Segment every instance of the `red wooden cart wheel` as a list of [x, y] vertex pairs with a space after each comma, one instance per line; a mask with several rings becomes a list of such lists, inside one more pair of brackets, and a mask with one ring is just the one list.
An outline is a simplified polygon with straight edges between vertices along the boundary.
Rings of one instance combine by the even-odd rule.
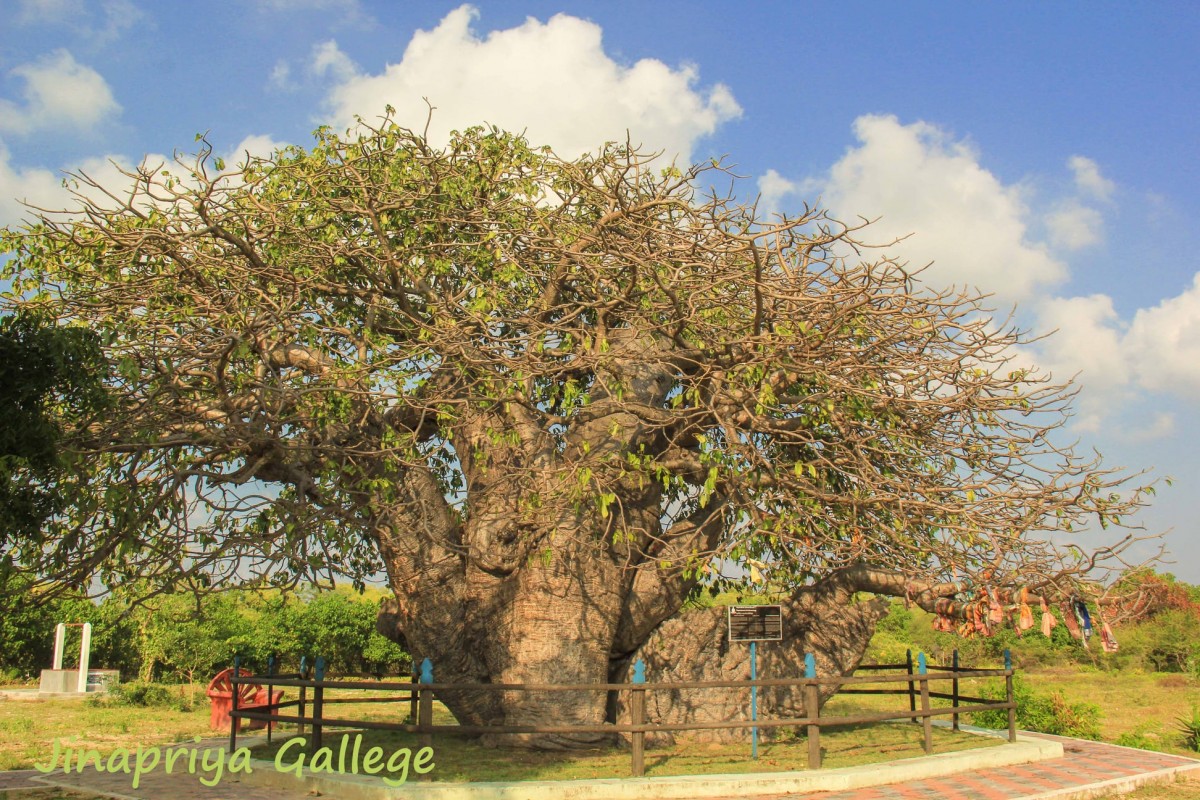
[[[219, 673], [213, 678], [208, 687], [210, 695], [217, 693], [232, 697], [232, 685], [233, 668], [227, 668]], [[250, 705], [263, 687], [255, 683], [238, 683], [238, 706]]]

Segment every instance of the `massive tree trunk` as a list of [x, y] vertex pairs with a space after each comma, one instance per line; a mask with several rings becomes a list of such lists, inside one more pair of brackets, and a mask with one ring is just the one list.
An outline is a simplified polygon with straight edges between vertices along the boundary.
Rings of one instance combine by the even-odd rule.
[[[531, 554], [516, 570], [491, 572], [450, 549], [429, 548], [428, 558], [416, 563], [385, 548], [396, 598], [386, 606], [380, 620], [381, 632], [403, 641], [415, 659], [431, 658], [437, 683], [603, 684], [613, 678], [662, 621], [677, 612], [693, 582], [681, 576], [681, 569], [629, 568], [615, 552], [599, 550], [581, 539], [578, 526], [561, 525], [555, 532], [562, 543], [555, 551]], [[461, 724], [600, 724], [606, 720], [607, 691], [586, 692], [452, 692], [439, 695]], [[587, 746], [605, 738], [600, 734], [582, 733], [499, 737], [506, 743], [520, 742], [543, 748]]]
[[[380, 618], [380, 630], [404, 641], [416, 659], [431, 658], [436, 682], [558, 684], [625, 682], [633, 660], [644, 659], [650, 682], [748, 678], [748, 647], [726, 641], [724, 608], [694, 610], [675, 616], [693, 583], [668, 570], [630, 569], [579, 545], [558, 550], [550, 560], [535, 559], [504, 576], [492, 575], [447, 552], [441, 555], [442, 570], [437, 579], [410, 583], [396, 581], [397, 599], [389, 602]], [[847, 674], [857, 666], [887, 605], [881, 598], [856, 600], [859, 590], [907, 596], [926, 608], [961, 588], [953, 584], [934, 586], [910, 583], [899, 575], [860, 566], [834, 572], [822, 581], [800, 590], [784, 603], [784, 641], [760, 645], [760, 674], [771, 677], [802, 677], [805, 653], [814, 653], [819, 674]], [[627, 696], [609, 697], [607, 692], [474, 692], [441, 693], [440, 698], [462, 724], [599, 724], [608, 719], [628, 720]], [[748, 697], [744, 691], [687, 690], [649, 693], [646, 718], [659, 723], [746, 718]], [[485, 736], [485, 742], [559, 748], [589, 746], [606, 738], [603, 734], [534, 734]], [[760, 696], [763, 715], [803, 716], [805, 706], [798, 690], [767, 689]], [[702, 738], [733, 741], [746, 736], [742, 729], [701, 733]], [[392, 561], [394, 578], [409, 565], [401, 559]], [[819, 698], [822, 705], [834, 692], [824, 687]]]

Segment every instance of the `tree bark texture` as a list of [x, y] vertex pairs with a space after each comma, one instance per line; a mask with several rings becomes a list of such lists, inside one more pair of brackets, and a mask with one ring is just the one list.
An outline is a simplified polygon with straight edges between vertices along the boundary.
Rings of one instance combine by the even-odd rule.
[[[380, 615], [379, 630], [408, 646], [416, 659], [431, 658], [436, 682], [558, 684], [627, 682], [633, 661], [644, 660], [648, 682], [749, 679], [749, 646], [727, 641], [725, 607], [697, 609], [659, 620], [653, 629], [638, 628], [631, 620], [645, 620], [649, 604], [634, 591], [639, 581], [610, 561], [575, 550], [499, 578], [474, 569], [450, 569], [443, 580], [422, 582], [420, 592], [398, 593]], [[765, 678], [803, 678], [805, 653], [814, 654], [818, 675], [849, 675], [861, 661], [877, 623], [888, 611], [885, 598], [860, 598], [859, 592], [909, 597], [916, 604], [932, 610], [937, 600], [962, 590], [960, 584], [928, 584], [860, 565], [834, 572], [783, 601], [784, 639], [759, 644], [758, 675]], [[523, 724], [566, 725], [629, 721], [628, 693], [584, 692], [463, 691], [442, 693], [439, 697], [461, 723], [486, 725]], [[749, 719], [749, 691], [730, 689], [685, 689], [647, 692], [647, 721], [664, 724]], [[523, 745], [546, 749], [586, 747], [611, 738], [601, 734], [502, 734], [485, 737], [485, 743]], [[803, 717], [806, 712], [801, 689], [764, 686], [759, 695], [760, 717]], [[647, 739], [658, 746], [682, 739], [725, 742], [745, 741], [745, 728], [657, 734]], [[655, 606], [653, 616], [662, 616], [667, 605], [682, 606], [688, 583], [682, 580], [672, 603]], [[835, 694], [832, 686], [820, 687], [821, 705]], [[764, 728], [765, 738], [782, 733]]]

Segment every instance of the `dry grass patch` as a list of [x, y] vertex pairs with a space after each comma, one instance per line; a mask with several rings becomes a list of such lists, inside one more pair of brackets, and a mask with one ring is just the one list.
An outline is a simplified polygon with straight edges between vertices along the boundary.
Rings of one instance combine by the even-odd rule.
[[1119, 794], [1108, 794], [1101, 796], [1096, 800], [1196, 800], [1200, 795], [1200, 777], [1192, 773], [1178, 776], [1173, 780], [1167, 782], [1145, 786], [1129, 793]]
[[[1136, 745], [1139, 738], [1153, 749], [1193, 757], [1199, 755], [1184, 748], [1177, 721], [1180, 716], [1190, 716], [1192, 705], [1200, 705], [1200, 681], [1185, 675], [1126, 671], [1118, 672], [1100, 672], [1071, 667], [1056, 667], [1026, 673], [1028, 682], [1042, 692], [1060, 691], [1069, 701], [1094, 703], [1100, 706], [1103, 713], [1100, 721], [1102, 738], [1106, 741]], [[1199, 792], [1189, 797], [1199, 797]]]
[[190, 712], [154, 707], [100, 707], [89, 704], [85, 699], [55, 699], [0, 701], [0, 770], [26, 769], [48, 760], [56, 739], [71, 747], [93, 748], [106, 755], [118, 747], [134, 748], [138, 746], [163, 745], [192, 739], [196, 735], [207, 737], [220, 734], [209, 729], [209, 711], [207, 703]]

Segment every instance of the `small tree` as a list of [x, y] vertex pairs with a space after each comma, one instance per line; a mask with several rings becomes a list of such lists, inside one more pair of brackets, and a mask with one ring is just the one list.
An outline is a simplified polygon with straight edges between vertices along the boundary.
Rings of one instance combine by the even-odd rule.
[[[72, 474], [66, 458], [58, 447], [64, 421], [70, 417], [72, 425], [86, 425], [108, 406], [103, 382], [108, 370], [96, 334], [84, 327], [55, 325], [52, 320], [26, 310], [0, 315], [0, 548], [21, 539], [36, 539], [42, 523], [67, 505]], [[0, 561], [0, 580], [11, 566], [7, 558]]]
[[210, 675], [230, 664], [241, 640], [252, 637], [252, 623], [240, 610], [237, 598], [225, 593], [202, 596], [179, 594], [165, 596], [144, 610], [147, 625], [142, 656], [144, 660], [144, 677], [151, 678], [156, 665], [165, 668], [189, 684], [194, 698], [196, 677]]
[[407, 657], [395, 643], [382, 639], [374, 628], [379, 609], [379, 603], [366, 598], [354, 598], [343, 592], [323, 592], [310, 595], [293, 618], [296, 628], [292, 631], [298, 645], [297, 654], [319, 655], [325, 658], [330, 670], [336, 673], [354, 673], [371, 671], [379, 664], [394, 672], [407, 662]]
[[[337, 573], [361, 579], [384, 567], [395, 595], [380, 628], [435, 664], [439, 682], [582, 683], [620, 679], [632, 657], [713, 672], [728, 669], [714, 626], [672, 621], [699, 586], [766, 582], [790, 591], [789, 646], [817, 651], [823, 669], [847, 670], [859, 658], [882, 607], [851, 602], [857, 591], [909, 596], [924, 607], [979, 587], [1029, 585], [1043, 593], [1078, 591], [1083, 575], [1119, 560], [1131, 537], [1089, 555], [1061, 537], [1090, 523], [1122, 526], [1144, 497], [1125, 477], [1055, 442], [1072, 390], [1008, 363], [1023, 334], [988, 317], [978, 296], [921, 287], [901, 263], [865, 256], [855, 229], [811, 208], [794, 218], [763, 220], [728, 196], [704, 194], [705, 182], [726, 177], [715, 164], [682, 171], [617, 145], [570, 162], [498, 130], [468, 129], [442, 150], [387, 121], [346, 139], [322, 128], [311, 150], [291, 147], [231, 169], [205, 147], [176, 174], [146, 165], [120, 190], [88, 181], [84, 216], [51, 216], [2, 238], [14, 291], [6, 304], [94, 330], [117, 373], [108, 386], [116, 407], [102, 421], [73, 427], [68, 443], [87, 480], [44, 534], [9, 550], [12, 559], [45, 576], [116, 583], [140, 577], [225, 584], [251, 572], [284, 585]], [[608, 701], [598, 693], [511, 697], [470, 691], [441, 697], [463, 723], [595, 723], [604, 720]], [[596, 739], [593, 735], [529, 737], [538, 746], [570, 746]]]

